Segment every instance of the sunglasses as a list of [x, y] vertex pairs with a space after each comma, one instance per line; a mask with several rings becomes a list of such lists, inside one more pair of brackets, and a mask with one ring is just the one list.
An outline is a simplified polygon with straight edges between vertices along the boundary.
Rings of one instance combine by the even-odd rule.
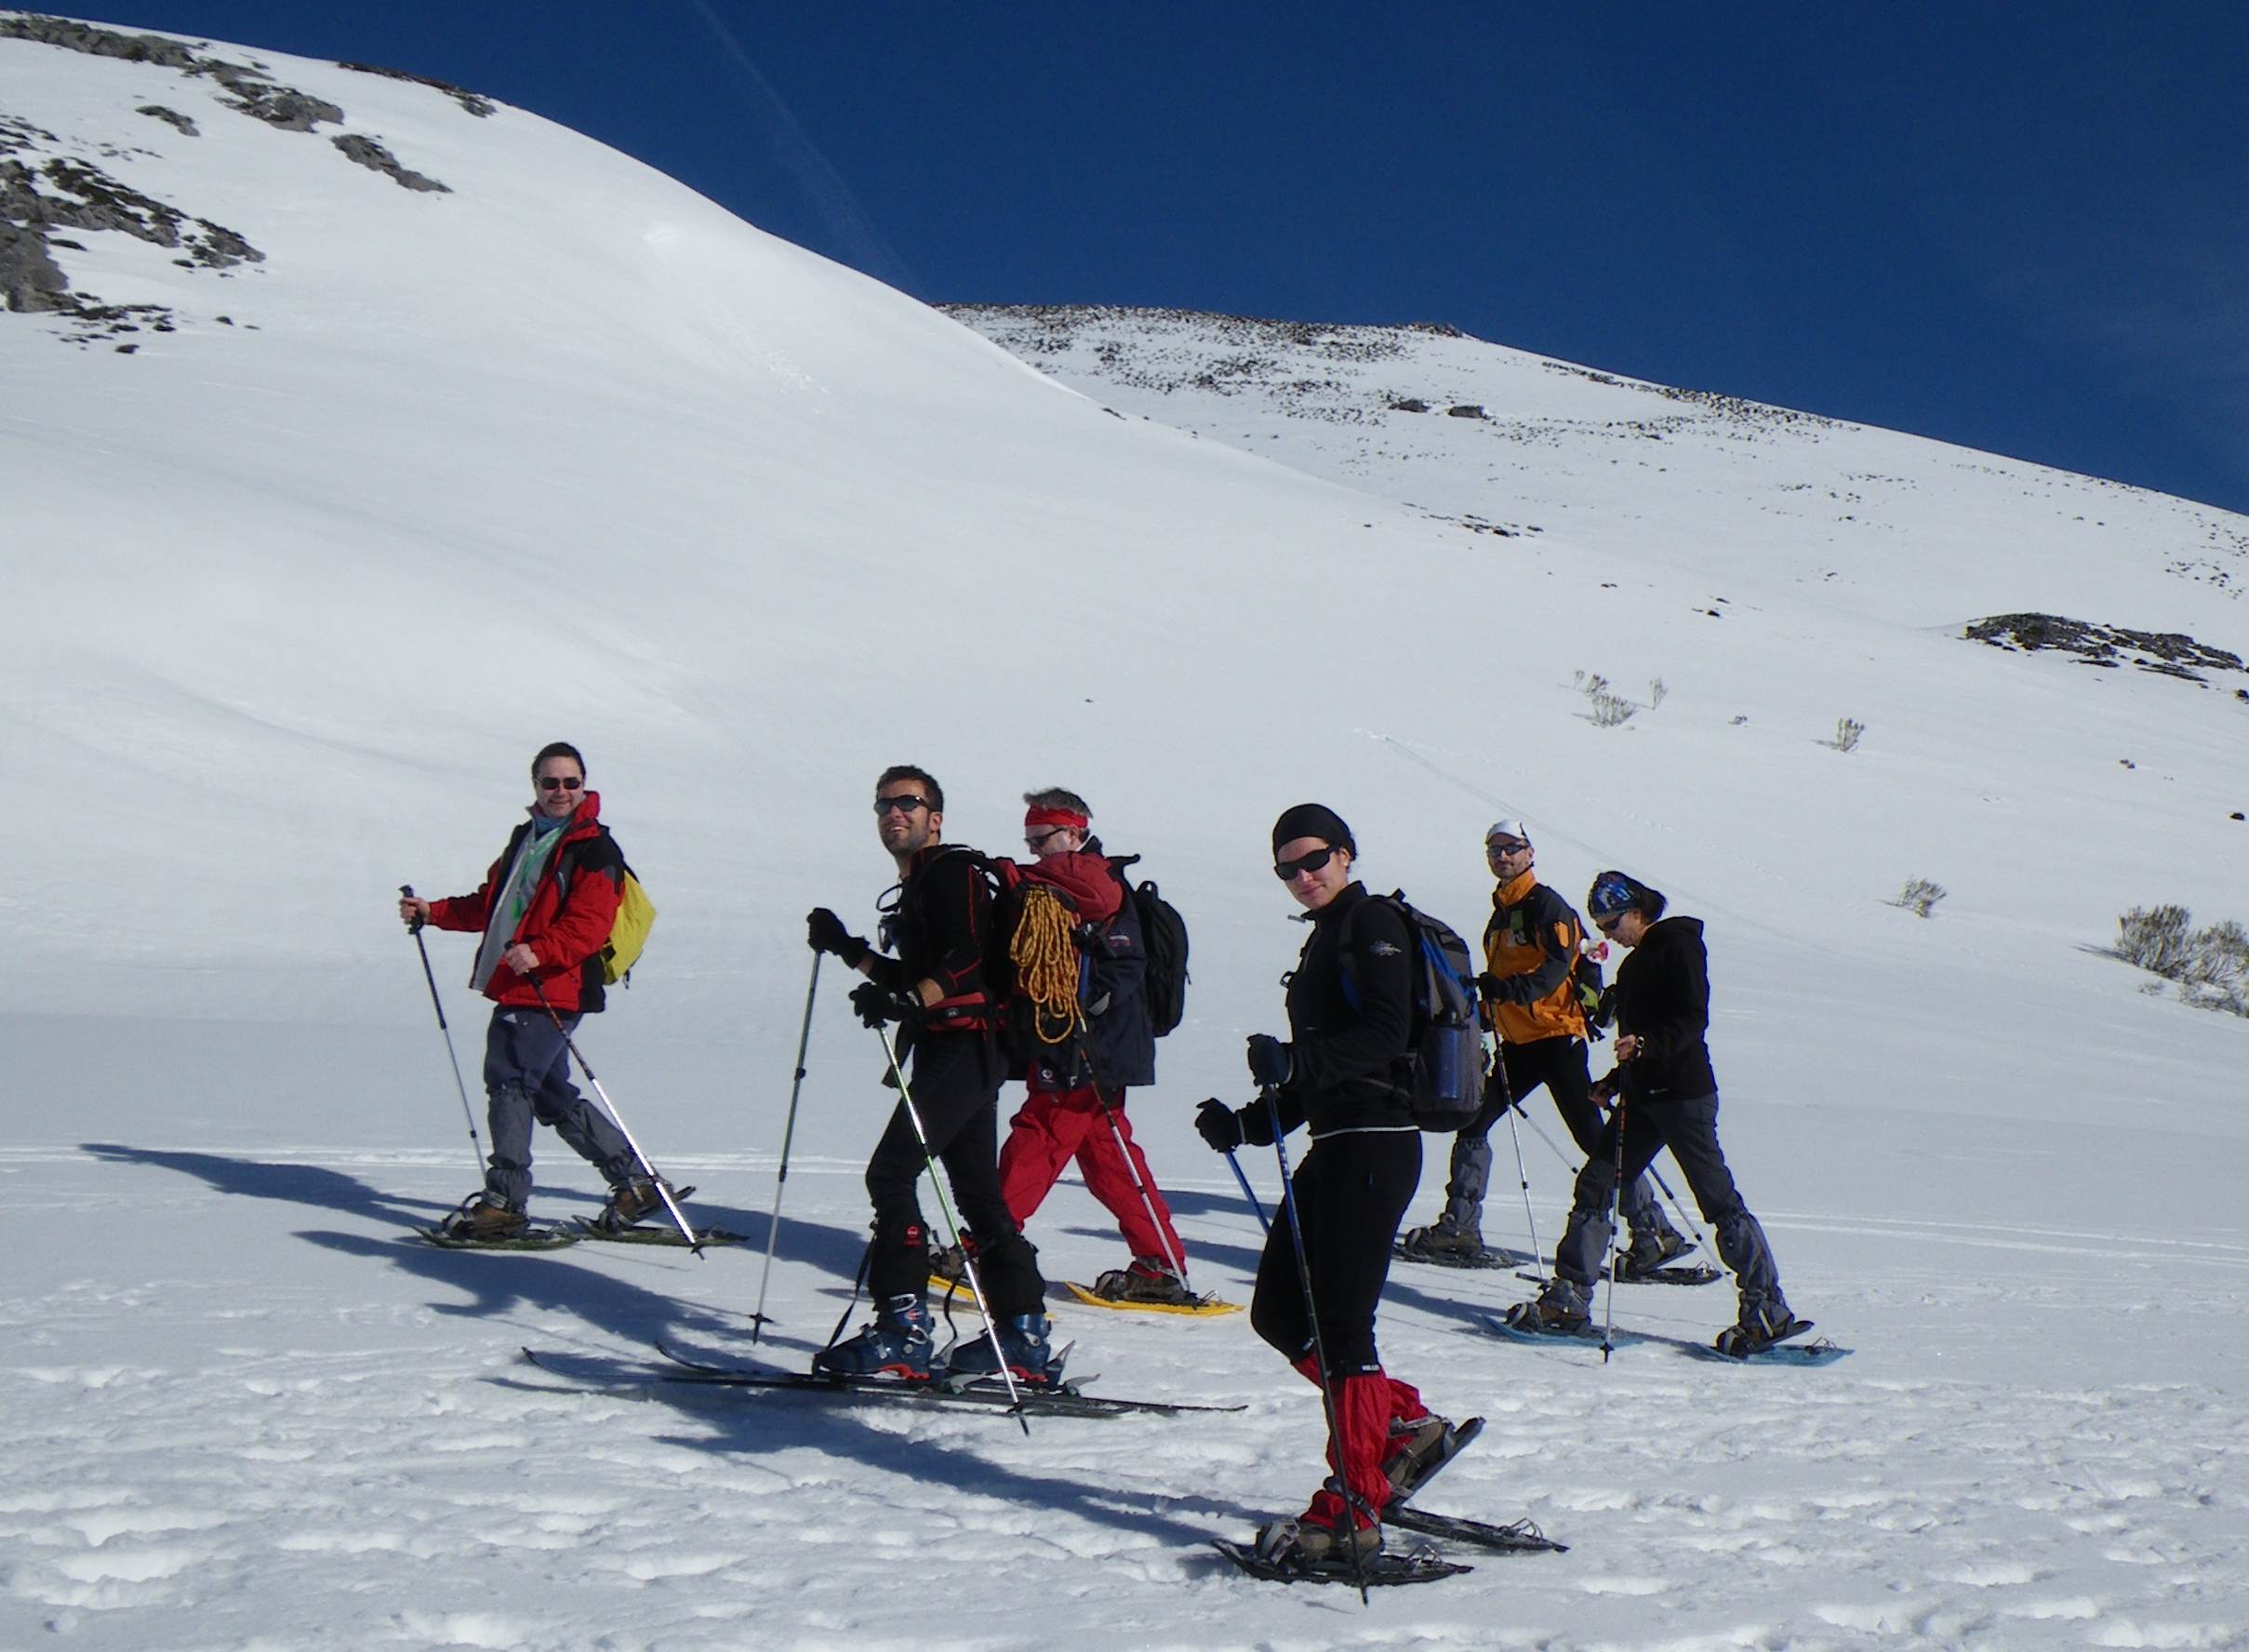
[[891, 812], [909, 813], [928, 807], [927, 800], [917, 795], [907, 794], [898, 796], [877, 798], [873, 804], [873, 810], [879, 816]]
[[1617, 913], [1604, 916], [1595, 916], [1592, 920], [1595, 927], [1604, 936], [1613, 936], [1624, 913]]
[[1045, 845], [1054, 837], [1070, 829], [1061, 827], [1057, 827], [1035, 833], [1027, 833], [1025, 838], [1026, 846], [1036, 852], [1043, 850]]
[[1342, 851], [1338, 846], [1329, 845], [1292, 861], [1277, 861], [1274, 866], [1275, 875], [1286, 883], [1298, 876], [1319, 872], [1328, 864], [1334, 856]]
[[1487, 854], [1490, 858], [1497, 859], [1526, 851], [1530, 846], [1523, 842], [1493, 840], [1487, 843]]
[[578, 791], [585, 784], [582, 777], [540, 777], [538, 781], [539, 788], [543, 792], [560, 790]]

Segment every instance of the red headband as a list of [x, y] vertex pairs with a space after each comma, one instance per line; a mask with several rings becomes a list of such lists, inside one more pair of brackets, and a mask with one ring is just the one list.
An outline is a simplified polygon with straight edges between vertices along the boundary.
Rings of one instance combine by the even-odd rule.
[[1025, 823], [1026, 829], [1042, 827], [1072, 829], [1082, 833], [1087, 830], [1090, 824], [1089, 817], [1065, 808], [1042, 806], [1034, 806], [1027, 810]]

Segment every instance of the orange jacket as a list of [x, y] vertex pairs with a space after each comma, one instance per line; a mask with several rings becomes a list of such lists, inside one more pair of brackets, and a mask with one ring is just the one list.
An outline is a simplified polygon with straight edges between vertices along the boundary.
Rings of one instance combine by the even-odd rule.
[[1484, 1017], [1503, 1044], [1522, 1044], [1560, 1036], [1586, 1038], [1584, 1013], [1569, 979], [1584, 934], [1577, 914], [1561, 896], [1537, 882], [1534, 870], [1526, 870], [1494, 892], [1494, 914], [1483, 936], [1489, 975], [1499, 979], [1497, 990], [1485, 990]]

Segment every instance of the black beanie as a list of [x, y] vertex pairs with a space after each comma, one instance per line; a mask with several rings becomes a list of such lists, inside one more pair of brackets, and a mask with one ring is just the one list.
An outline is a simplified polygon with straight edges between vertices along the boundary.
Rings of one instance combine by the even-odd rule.
[[1338, 815], [1323, 805], [1307, 803], [1292, 806], [1281, 815], [1272, 829], [1272, 847], [1276, 856], [1283, 846], [1297, 839], [1310, 837], [1344, 849], [1356, 858], [1356, 846], [1349, 827]]

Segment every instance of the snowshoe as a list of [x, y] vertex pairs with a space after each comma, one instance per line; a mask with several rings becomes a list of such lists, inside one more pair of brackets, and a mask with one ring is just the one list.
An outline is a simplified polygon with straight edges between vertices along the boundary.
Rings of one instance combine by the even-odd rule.
[[1348, 1568], [1352, 1559], [1368, 1560], [1382, 1552], [1383, 1535], [1380, 1525], [1355, 1525], [1348, 1539], [1333, 1526], [1313, 1520], [1309, 1516], [1273, 1521], [1259, 1529], [1255, 1541], [1255, 1552], [1259, 1559], [1278, 1569], [1325, 1569], [1332, 1566]]
[[1737, 1324], [1721, 1332], [1712, 1345], [1718, 1352], [1731, 1358], [1747, 1358], [1812, 1329], [1813, 1322], [1798, 1319], [1779, 1299], [1752, 1299], [1744, 1298]]
[[1473, 1566], [1444, 1559], [1430, 1544], [1422, 1543], [1406, 1552], [1382, 1551], [1357, 1562], [1347, 1558], [1314, 1565], [1298, 1553], [1275, 1564], [1259, 1556], [1256, 1545], [1215, 1539], [1211, 1546], [1240, 1570], [1256, 1579], [1284, 1583], [1338, 1583], [1350, 1586], [1381, 1587], [1429, 1582], [1473, 1571]]
[[935, 1376], [929, 1310], [918, 1296], [900, 1296], [883, 1304], [874, 1320], [854, 1336], [819, 1351], [812, 1361], [817, 1375], [851, 1378], [879, 1377], [912, 1382], [929, 1382]]
[[1188, 1288], [1182, 1280], [1166, 1263], [1150, 1259], [1137, 1257], [1126, 1268], [1107, 1271], [1098, 1275], [1093, 1287], [1094, 1294], [1112, 1303], [1179, 1307], [1199, 1306], [1202, 1299]]
[[[1055, 1350], [1048, 1341], [1052, 1324], [1042, 1312], [1034, 1311], [996, 1322], [997, 1339], [1008, 1372], [1018, 1383], [1038, 1386], [1058, 1385], [1067, 1349]], [[957, 1340], [947, 1352], [946, 1369], [950, 1378], [969, 1381], [998, 1378], [1000, 1367], [991, 1334], [985, 1333]]]
[[[613, 1187], [608, 1199], [597, 1216], [586, 1219], [586, 1225], [596, 1236], [614, 1236], [631, 1230], [645, 1218], [665, 1209], [664, 1198], [657, 1181], [640, 1178]], [[666, 1182], [662, 1189], [672, 1192], [674, 1201], [683, 1200], [696, 1190], [692, 1187], [673, 1189]]]
[[1628, 1282], [1654, 1273], [1693, 1248], [1692, 1242], [1668, 1226], [1657, 1230], [1638, 1233], [1617, 1259], [1616, 1276], [1619, 1282]]
[[1513, 1329], [1545, 1335], [1582, 1337], [1592, 1335], [1594, 1328], [1585, 1298], [1563, 1280], [1555, 1279], [1533, 1300], [1510, 1306], [1501, 1317]]
[[490, 1244], [522, 1240], [530, 1231], [526, 1213], [485, 1189], [465, 1198], [455, 1211], [430, 1232], [456, 1244]]
[[1431, 1225], [1408, 1230], [1398, 1241], [1398, 1253], [1414, 1259], [1440, 1261], [1450, 1260], [1473, 1261], [1485, 1253], [1478, 1224], [1463, 1224], [1447, 1212]]
[[1392, 1420], [1389, 1446], [1382, 1467], [1391, 1487], [1391, 1502], [1401, 1504], [1431, 1481], [1484, 1430], [1484, 1419], [1477, 1416], [1457, 1426], [1434, 1413], [1410, 1422]]

